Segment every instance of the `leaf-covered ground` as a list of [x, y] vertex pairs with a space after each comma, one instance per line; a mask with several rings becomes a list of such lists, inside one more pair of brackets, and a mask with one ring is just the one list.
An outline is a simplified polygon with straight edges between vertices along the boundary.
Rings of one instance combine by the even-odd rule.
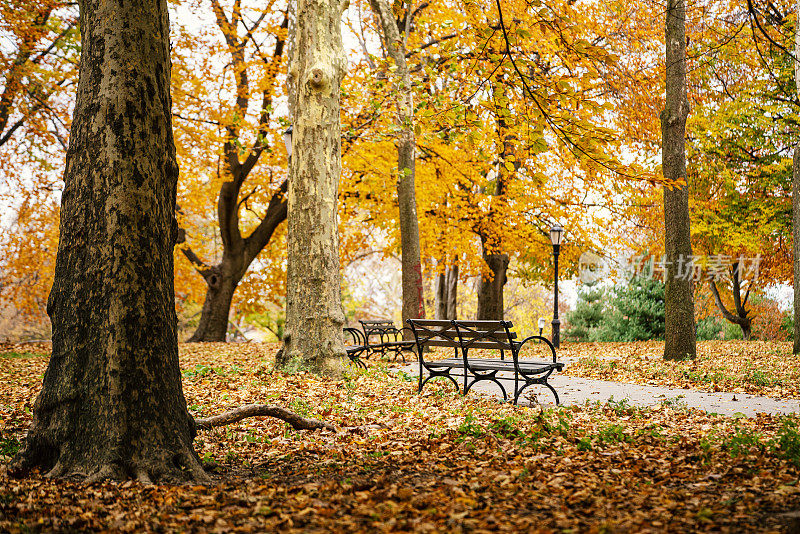
[[715, 392], [719, 391], [738, 392], [782, 398], [800, 398], [800, 358], [791, 354], [791, 343], [751, 341], [709, 341], [698, 343], [698, 357], [693, 360], [678, 362], [663, 361], [664, 342], [609, 343], [564, 343], [558, 354], [569, 362], [564, 374], [582, 377], [633, 383], [685, 388]]
[[[192, 344], [180, 347], [186, 399], [194, 414], [206, 416], [246, 403], [278, 404], [341, 427], [373, 426], [366, 432], [296, 432], [274, 419], [249, 419], [224, 428], [199, 432], [195, 447], [217, 482], [210, 486], [142, 486], [136, 483], [83, 485], [37, 478], [11, 480], [0, 467], [0, 532], [113, 530], [117, 531], [395, 531], [690, 532], [695, 531], [768, 532], [786, 528], [781, 514], [800, 509], [800, 437], [797, 418], [732, 419], [685, 409], [678, 401], [667, 402], [657, 409], [632, 408], [624, 403], [545, 410], [512, 406], [473, 394], [465, 398], [453, 394], [451, 384], [431, 384], [418, 396], [415, 380], [371, 361], [369, 371], [354, 370], [342, 381], [323, 380], [303, 373], [290, 375], [270, 371], [275, 345]], [[30, 410], [46, 366], [45, 347], [6, 346], [0, 360], [0, 466], [9, 459], [30, 422]], [[582, 348], [581, 357], [588, 358], [591, 350]], [[598, 362], [607, 354], [597, 349]]]

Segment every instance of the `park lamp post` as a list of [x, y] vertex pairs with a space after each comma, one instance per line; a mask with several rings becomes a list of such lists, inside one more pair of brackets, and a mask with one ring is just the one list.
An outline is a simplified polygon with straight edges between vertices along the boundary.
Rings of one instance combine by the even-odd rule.
[[282, 134], [286, 149], [288, 158], [291, 159], [292, 151], [292, 142], [293, 126], [289, 126], [287, 130], [285, 130]]
[[550, 230], [550, 238], [553, 246], [554, 264], [554, 311], [552, 325], [552, 342], [555, 348], [559, 348], [560, 344], [560, 322], [558, 312], [558, 261], [563, 234], [564, 230], [561, 226], [556, 224]]

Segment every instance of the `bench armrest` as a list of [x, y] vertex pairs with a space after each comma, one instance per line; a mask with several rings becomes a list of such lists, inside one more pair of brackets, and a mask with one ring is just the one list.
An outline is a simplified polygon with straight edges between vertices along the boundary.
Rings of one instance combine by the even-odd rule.
[[342, 330], [353, 341], [353, 345], [364, 346], [366, 345], [366, 341], [363, 333], [359, 330], [355, 328], [347, 327]]
[[517, 348], [518, 355], [527, 341], [536, 340], [543, 341], [549, 348], [552, 354], [553, 362], [557, 364], [556, 352], [554, 347], [550, 341], [546, 338], [542, 336], [534, 335], [536, 336], [530, 336], [518, 343]]

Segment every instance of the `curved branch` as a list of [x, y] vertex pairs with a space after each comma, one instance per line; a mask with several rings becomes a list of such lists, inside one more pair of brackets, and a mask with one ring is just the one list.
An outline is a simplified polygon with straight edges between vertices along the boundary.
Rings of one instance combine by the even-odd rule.
[[266, 416], [280, 419], [288, 423], [296, 430], [310, 430], [323, 429], [336, 432], [336, 428], [332, 425], [328, 423], [314, 419], [302, 417], [288, 409], [276, 406], [250, 404], [229, 411], [222, 414], [205, 418], [194, 419], [198, 429], [208, 429], [235, 423], [249, 417]]
[[245, 264], [248, 265], [261, 251], [266, 246], [277, 227], [287, 218], [287, 205], [288, 179], [283, 181], [279, 189], [275, 192], [270, 200], [266, 213], [254, 231], [245, 240], [245, 251], [246, 255]]
[[750, 321], [745, 317], [741, 317], [728, 311], [721, 299], [719, 292], [713, 279], [709, 278], [708, 282], [716, 304], [725, 319], [732, 323], [739, 325], [742, 325]]

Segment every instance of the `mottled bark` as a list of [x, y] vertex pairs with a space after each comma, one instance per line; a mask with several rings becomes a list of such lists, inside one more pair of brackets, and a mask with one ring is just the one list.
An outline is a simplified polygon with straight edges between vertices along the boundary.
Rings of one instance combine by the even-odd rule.
[[396, 67], [395, 75], [398, 96], [396, 122], [398, 129], [396, 144], [398, 156], [398, 175], [397, 184], [401, 241], [402, 287], [402, 318], [404, 325], [408, 319], [425, 318], [418, 220], [415, 190], [415, 146], [413, 98], [411, 80], [406, 60], [405, 39], [401, 37], [397, 21], [393, 15], [391, 5], [385, 0], [369, 0], [373, 10], [380, 20], [385, 46]]
[[[792, 200], [793, 217], [792, 221], [793, 229], [793, 284], [794, 290], [793, 301], [794, 317], [793, 354], [800, 354], [800, 237], [800, 145], [796, 145], [794, 153], [793, 165]], [[796, 82], [800, 87], [800, 74], [796, 74]], [[798, 53], [800, 46], [796, 47], [796, 53]], [[800, 37], [800, 31], [796, 33]]]
[[187, 411], [178, 363], [177, 328], [174, 301], [172, 249], [178, 235], [174, 214], [178, 171], [172, 135], [171, 118], [168, 9], [165, 0], [120, 1], [80, 0], [82, 47], [78, 89], [65, 172], [65, 187], [62, 199], [60, 240], [48, 310], [53, 326], [52, 355], [35, 405], [32, 426], [12, 468], [19, 474], [36, 467], [54, 477], [76, 477], [89, 480], [134, 478], [144, 482], [208, 480], [192, 447], [196, 424]]
[[664, 177], [673, 182], [683, 181], [684, 185], [664, 188], [665, 240], [665, 253], [668, 267], [665, 274], [665, 359], [677, 359], [694, 358], [696, 354], [696, 346], [692, 281], [689, 277], [679, 276], [676, 267], [680, 261], [687, 261], [692, 256], [688, 199], [689, 190], [686, 184], [685, 127], [689, 109], [687, 98], [686, 69], [685, 0], [668, 0], [665, 31], [666, 43], [666, 95], [665, 108], [661, 114], [662, 146], [662, 165]]
[[[793, 349], [793, 354], [800, 354], [800, 143], [795, 148], [793, 163], [792, 202], [793, 217], [792, 221], [793, 235], [793, 286], [794, 290], [793, 303], [794, 316]], [[798, 98], [800, 98], [800, 31], [795, 31], [795, 57], [794, 68], [796, 91]], [[796, 16], [800, 18], [800, 0], [796, 4]]]
[[340, 22], [346, 3], [327, 0], [298, 0], [295, 42], [291, 53], [289, 74], [294, 91], [291, 104], [293, 124], [292, 155], [288, 201], [288, 249], [286, 327], [283, 347], [275, 366], [304, 368], [316, 373], [336, 376], [341, 373], [345, 352], [342, 331], [344, 320], [340, 291], [341, 282], [337, 220], [337, 197], [341, 168], [340, 87], [347, 66], [342, 42]]
[[478, 288], [478, 297], [477, 320], [503, 320], [504, 316], [504, 301], [503, 288], [507, 281], [506, 273], [509, 263], [509, 258], [507, 254], [485, 254], [483, 258], [492, 273], [492, 279], [481, 277]]
[[457, 263], [455, 263], [448, 268], [446, 279], [446, 307], [445, 318], [450, 319], [457, 319], [457, 300], [458, 278], [459, 267]]
[[713, 279], [709, 278], [709, 285], [716, 305], [726, 320], [741, 327], [744, 340], [749, 340], [751, 337], [751, 319], [748, 311], [745, 307], [750, 293], [748, 289], [743, 298], [741, 294], [741, 285], [739, 277], [739, 262], [734, 262], [731, 268], [732, 295], [734, 306], [734, 312], [729, 311], [722, 301], [717, 285]]
[[[272, 55], [266, 55], [257, 49], [266, 74], [261, 95], [261, 109], [256, 140], [242, 157], [241, 120], [235, 120], [226, 126], [227, 139], [223, 147], [223, 173], [227, 180], [221, 186], [217, 204], [217, 218], [223, 250], [220, 262], [215, 265], [207, 265], [188, 247], [181, 248], [184, 253], [207, 283], [207, 290], [200, 321], [196, 330], [188, 341], [226, 341], [232, 297], [239, 283], [259, 253], [266, 247], [275, 231], [287, 217], [287, 201], [288, 181], [284, 181], [271, 197], [265, 213], [255, 230], [248, 236], [243, 236], [239, 226], [239, 213], [246, 196], [242, 194], [242, 189], [264, 150], [265, 150], [277, 73], [283, 60], [285, 40], [278, 35]], [[237, 88], [233, 105], [236, 117], [246, 117], [250, 103], [250, 93], [247, 59], [245, 55], [245, 48], [256, 27], [249, 28], [243, 37], [239, 35], [238, 12], [235, 8], [229, 21], [218, 0], [210, 0], [217, 24], [224, 37], [230, 56]], [[280, 28], [288, 29], [289, 19], [287, 15]]]

